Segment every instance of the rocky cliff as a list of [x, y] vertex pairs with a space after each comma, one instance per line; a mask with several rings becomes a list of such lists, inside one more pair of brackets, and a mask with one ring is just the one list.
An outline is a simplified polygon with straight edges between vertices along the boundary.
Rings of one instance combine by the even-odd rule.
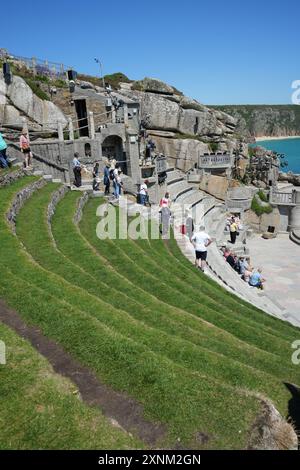
[[236, 132], [249, 139], [253, 139], [254, 137], [271, 136], [291, 136], [300, 135], [300, 106], [294, 105], [247, 105], [229, 106], [212, 106], [212, 109], [219, 111], [225, 112], [236, 118], [237, 122]]
[[38, 129], [42, 126], [48, 129], [57, 129], [57, 122], [59, 121], [66, 125], [67, 121], [63, 113], [55, 104], [50, 101], [44, 100], [35, 95], [24, 79], [17, 75], [13, 75], [10, 85], [5, 83], [2, 72], [0, 75], [0, 124], [22, 126], [23, 122], [22, 118], [26, 117], [28, 120], [30, 125]]
[[141, 117], [148, 132], [156, 143], [158, 151], [163, 153], [171, 159], [174, 159], [174, 164], [179, 168], [185, 171], [194, 167], [199, 155], [212, 150], [231, 150], [237, 144], [234, 136], [236, 122], [234, 118], [221, 110], [210, 109], [197, 101], [187, 97], [174, 88], [156, 79], [147, 78], [124, 86], [120, 83], [119, 93], [140, 102]]

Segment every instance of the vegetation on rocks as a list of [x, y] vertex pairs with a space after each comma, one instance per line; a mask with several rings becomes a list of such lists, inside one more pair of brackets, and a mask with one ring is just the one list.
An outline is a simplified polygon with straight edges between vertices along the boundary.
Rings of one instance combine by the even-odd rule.
[[252, 200], [251, 206], [251, 210], [258, 216], [260, 216], [265, 213], [268, 214], [272, 212], [273, 210], [272, 206], [268, 203], [268, 201], [267, 197], [264, 192], [261, 190], [256, 194], [255, 194]]

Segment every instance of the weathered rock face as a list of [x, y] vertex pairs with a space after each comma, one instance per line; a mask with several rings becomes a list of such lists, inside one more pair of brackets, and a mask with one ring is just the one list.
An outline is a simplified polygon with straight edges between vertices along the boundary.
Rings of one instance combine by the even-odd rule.
[[213, 175], [204, 175], [201, 180], [200, 183], [199, 188], [204, 191], [219, 199], [223, 200], [227, 199], [226, 198], [227, 191], [229, 187], [229, 183], [228, 179], [221, 176]]
[[67, 121], [63, 113], [55, 104], [50, 101], [42, 100], [33, 93], [31, 89], [21, 77], [17, 76], [13, 76], [12, 82], [10, 85], [6, 85], [3, 78], [3, 74], [0, 74], [0, 114], [1, 122], [5, 124], [18, 124], [22, 122], [22, 116], [30, 119], [33, 123], [42, 124], [47, 128], [53, 129], [57, 128], [57, 122], [59, 121], [66, 125]]
[[198, 155], [209, 152], [209, 148], [208, 144], [202, 142], [194, 139], [183, 139], [166, 136], [161, 133], [149, 130], [149, 134], [156, 144], [156, 148], [159, 153], [162, 153], [168, 157], [169, 164], [183, 171], [187, 171], [193, 167], [198, 158]]
[[280, 230], [281, 220], [279, 209], [274, 207], [272, 213], [269, 214], [265, 213], [260, 216], [258, 216], [251, 210], [245, 212], [245, 223], [255, 230], [257, 232], [266, 232], [269, 226], [274, 226], [277, 233]]
[[135, 88], [145, 92], [151, 92], [158, 93], [174, 95], [174, 88], [158, 79], [146, 77], [142, 80], [135, 82]]
[[297, 435], [292, 425], [283, 418], [271, 402], [264, 401], [262, 410], [252, 427], [250, 434], [248, 448], [250, 450], [298, 450], [298, 440]]
[[[199, 154], [209, 152], [209, 142], [218, 142], [220, 151], [230, 150], [236, 145], [233, 136], [235, 125], [235, 119], [222, 111], [210, 109], [195, 100], [180, 94], [172, 87], [156, 79], [145, 78], [144, 80], [134, 83], [131, 89], [121, 88], [120, 93], [132, 99], [140, 102], [141, 108], [141, 116], [150, 135], [153, 131], [153, 139], [157, 146], [158, 151], [166, 155], [169, 159], [176, 160], [176, 166], [184, 171], [193, 168], [198, 159]], [[154, 131], [173, 132], [174, 136], [154, 135]]]

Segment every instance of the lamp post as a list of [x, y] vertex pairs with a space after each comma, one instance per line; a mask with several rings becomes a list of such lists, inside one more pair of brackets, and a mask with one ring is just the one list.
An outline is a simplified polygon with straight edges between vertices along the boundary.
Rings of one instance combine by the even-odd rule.
[[103, 74], [103, 70], [102, 63], [98, 58], [94, 58], [95, 62], [99, 64], [101, 77], [102, 77], [103, 88], [105, 89], [105, 83]]

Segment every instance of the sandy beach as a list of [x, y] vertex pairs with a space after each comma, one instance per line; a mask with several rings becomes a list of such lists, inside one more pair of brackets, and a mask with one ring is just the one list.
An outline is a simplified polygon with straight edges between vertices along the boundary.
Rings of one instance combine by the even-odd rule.
[[296, 136], [280, 136], [276, 137], [272, 136], [267, 136], [257, 137], [255, 138], [256, 142], [264, 141], [279, 140], [293, 139], [297, 139], [300, 138], [300, 135]]

